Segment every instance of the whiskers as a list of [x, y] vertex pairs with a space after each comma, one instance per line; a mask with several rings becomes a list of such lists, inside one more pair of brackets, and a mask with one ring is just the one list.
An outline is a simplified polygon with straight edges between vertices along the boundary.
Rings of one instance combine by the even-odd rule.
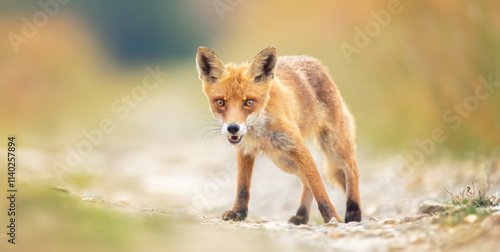
[[222, 137], [223, 136], [221, 133], [221, 127], [222, 125], [217, 121], [212, 121], [211, 123], [204, 126], [203, 129], [204, 133], [202, 135], [202, 139], [204, 143], [205, 147], [207, 147], [207, 144], [220, 136]]

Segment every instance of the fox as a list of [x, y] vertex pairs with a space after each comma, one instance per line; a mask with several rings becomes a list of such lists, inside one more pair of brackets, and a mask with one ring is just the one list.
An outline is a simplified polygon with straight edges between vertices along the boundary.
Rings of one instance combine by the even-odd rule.
[[210, 112], [220, 125], [222, 134], [230, 144], [236, 146], [237, 176], [236, 196], [232, 209], [222, 213], [222, 220], [244, 221], [248, 215], [248, 207], [252, 174], [255, 158], [261, 153], [268, 157], [276, 166], [288, 173], [296, 175], [302, 183], [302, 197], [297, 212], [288, 222], [297, 225], [308, 223], [313, 198], [315, 199], [324, 222], [342, 222], [330, 200], [315, 162], [303, 139], [313, 137], [323, 154], [324, 163], [323, 168], [326, 179], [340, 187], [347, 196], [344, 222], [361, 221], [361, 210], [359, 190], [359, 175], [355, 157], [356, 153], [354, 119], [343, 100], [327, 69], [319, 60], [309, 56], [279, 56], [275, 47], [264, 48], [250, 63], [236, 64], [232, 63], [224, 64], [214, 52], [206, 47], [200, 46], [197, 50], [196, 61], [198, 76], [202, 83], [202, 90], [208, 100]]

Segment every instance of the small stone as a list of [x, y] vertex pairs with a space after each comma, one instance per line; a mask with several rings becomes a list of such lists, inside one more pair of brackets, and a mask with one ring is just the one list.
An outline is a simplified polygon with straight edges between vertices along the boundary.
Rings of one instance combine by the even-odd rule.
[[313, 230], [313, 228], [309, 225], [301, 225], [297, 228], [301, 229], [308, 230]]
[[83, 201], [94, 203], [98, 202], [97, 201], [96, 199], [89, 197], [83, 197], [82, 200]]
[[255, 222], [259, 224], [261, 224], [269, 222], [268, 220], [260, 219], [256, 219]]
[[120, 202], [115, 202], [111, 204], [114, 206], [123, 207], [127, 207], [127, 205]]
[[325, 224], [324, 225], [324, 226], [329, 227], [333, 227], [333, 228], [338, 226], [339, 223], [337, 222], [330, 222]]
[[359, 225], [360, 223], [356, 221], [352, 221], [348, 223], [347, 222], [345, 226], [349, 228], [354, 227]]
[[52, 189], [62, 193], [70, 193], [68, 192], [70, 191], [65, 188], [60, 187], [58, 186], [54, 186], [56, 187], [52, 187]]
[[450, 205], [444, 204], [443, 204], [439, 202], [428, 200], [426, 200], [419, 206], [418, 213], [425, 214], [430, 214], [434, 213], [441, 212], [445, 211], [446, 209], [450, 207]]
[[397, 224], [397, 220], [388, 218], [387, 218], [383, 220], [382, 224], [385, 225], [393, 225]]
[[407, 216], [404, 218], [404, 222], [406, 223], [411, 222], [416, 222], [417, 220], [418, 219], [414, 216]]
[[124, 205], [131, 205], [130, 201], [126, 200], [121, 200], [117, 202]]
[[369, 217], [369, 222], [380, 222], [380, 219], [379, 219], [375, 217], [371, 217], [370, 219]]
[[464, 221], [468, 223], [473, 223], [477, 221], [478, 220], [478, 216], [473, 214], [471, 214], [467, 215], [465, 218], [464, 216]]
[[430, 217], [430, 215], [428, 214], [419, 214], [416, 216], [417, 220], [419, 220], [424, 219]]

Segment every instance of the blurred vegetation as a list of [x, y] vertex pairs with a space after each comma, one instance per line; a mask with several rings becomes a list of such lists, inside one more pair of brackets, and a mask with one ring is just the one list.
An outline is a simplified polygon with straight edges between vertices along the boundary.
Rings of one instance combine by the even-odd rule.
[[10, 251], [138, 251], [143, 248], [154, 248], [153, 244], [158, 245], [154, 240], [160, 240], [166, 243], [164, 247], [173, 247], [175, 243], [175, 224], [164, 215], [139, 214], [122, 207], [111, 205], [84, 202], [79, 198], [66, 192], [60, 192], [39, 184], [35, 185], [21, 184], [20, 186], [23, 190], [22, 197], [19, 197], [18, 206], [17, 237], [17, 242], [15, 246], [9, 246], [4, 239], [0, 242], [0, 246], [9, 247]]
[[[387, 1], [375, 1], [359, 3], [340, 1], [321, 1], [299, 5], [289, 5], [283, 9], [280, 1], [268, 1], [268, 6], [264, 8], [257, 4], [246, 4], [245, 15], [234, 19], [230, 35], [232, 43], [223, 40], [218, 47], [230, 51], [222, 58], [230, 58], [238, 52], [256, 51], [269, 44], [277, 45], [280, 54], [309, 54], [321, 59], [328, 67], [356, 117], [361, 145], [369, 144], [377, 149], [406, 150], [416, 148], [413, 140], [430, 138], [433, 128], [443, 128], [448, 139], [437, 146], [439, 150], [447, 150], [460, 156], [469, 153], [476, 155], [498, 155], [500, 139], [500, 92], [496, 91], [466, 118], [462, 118], [462, 124], [458, 129], [452, 129], [453, 123], [444, 121], [443, 116], [446, 111], [463, 102], [466, 97], [474, 95], [475, 89], [480, 83], [477, 78], [492, 76], [493, 81], [500, 81], [500, 52], [497, 47], [500, 43], [500, 3], [492, 1], [419, 1], [415, 2], [401, 1], [401, 13], [392, 15], [389, 25], [381, 30], [359, 54], [353, 54], [351, 64], [347, 61], [339, 46], [344, 42], [354, 45], [355, 27], [365, 30], [367, 24], [375, 20], [370, 11], [387, 10]], [[253, 49], [241, 51], [241, 47]]]
[[488, 185], [484, 185], [482, 189], [476, 191], [474, 183], [470, 184], [458, 194], [455, 195], [447, 190], [446, 190], [452, 199], [451, 204], [458, 207], [453, 207], [446, 211], [440, 217], [440, 221], [446, 225], [455, 225], [463, 222], [467, 222], [471, 223], [488, 216], [492, 211], [491, 207], [499, 206], [500, 200], [494, 195], [488, 192]]
[[[17, 186], [22, 189], [22, 196], [18, 198], [18, 204], [16, 228], [16, 245], [7, 244], [7, 234], [0, 234], [0, 250], [5, 251], [44, 251], [61, 252], [72, 251], [76, 252], [85, 251], [187, 251], [252, 251], [275, 251], [279, 250], [272, 239], [270, 231], [261, 230], [250, 231], [218, 228], [207, 225], [202, 225], [192, 217], [179, 215], [173, 216], [171, 213], [155, 209], [142, 209], [118, 202], [113, 202], [97, 198], [81, 197], [60, 188], [55, 188], [39, 183], [23, 183]], [[4, 201], [0, 201], [0, 209], [7, 209]], [[225, 237], [224, 246], [221, 246], [220, 237]], [[7, 221], [1, 220], [2, 224], [7, 225]]]
[[[159, 63], [167, 68], [172, 79], [161, 92], [178, 92], [187, 102], [206, 107], [196, 76], [194, 57], [197, 45], [204, 45], [211, 48], [225, 61], [249, 61], [264, 47], [277, 46], [280, 55], [307, 54], [321, 59], [330, 71], [357, 120], [360, 146], [381, 151], [410, 151], [416, 149], [415, 140], [431, 138], [432, 129], [442, 128], [447, 136], [445, 143], [436, 143], [437, 153], [451, 153], [457, 157], [490, 157], [500, 154], [500, 94], [498, 87], [467, 116], [460, 116], [460, 126], [454, 129], [455, 122], [444, 121], [443, 117], [449, 109], [455, 117], [454, 106], [463, 103], [481, 85], [478, 77], [500, 81], [500, 3], [495, 1], [400, 1], [402, 12], [391, 15], [389, 26], [380, 28], [379, 34], [369, 38], [370, 42], [348, 61], [339, 46], [343, 43], [354, 45], [357, 28], [364, 31], [368, 23], [377, 21], [371, 13], [387, 10], [388, 0], [364, 2], [338, 1], [323, 1], [289, 3], [281, 0], [259, 1], [222, 1], [228, 9], [218, 13], [213, 1], [153, 1], [147, 3], [115, 0], [100, 2], [94, 1], [70, 2], [28, 43], [20, 46], [21, 52], [15, 56], [7, 39], [0, 42], [0, 78], [2, 87], [0, 116], [4, 119], [1, 123], [6, 130], [32, 135], [41, 142], [67, 142], [68, 137], [96, 124], [99, 118], [109, 114], [109, 104], [118, 96], [140, 82], [144, 74], [144, 66]], [[35, 3], [1, 1], [0, 8], [1, 31], [21, 33], [22, 16], [30, 17], [41, 8]]]

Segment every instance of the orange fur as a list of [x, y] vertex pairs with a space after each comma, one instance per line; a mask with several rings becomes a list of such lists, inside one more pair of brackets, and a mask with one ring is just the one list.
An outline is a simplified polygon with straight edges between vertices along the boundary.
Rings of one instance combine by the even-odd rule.
[[212, 114], [222, 125], [222, 131], [237, 148], [238, 166], [238, 192], [233, 209], [223, 214], [223, 219], [245, 220], [247, 213], [250, 183], [254, 159], [261, 152], [267, 156], [280, 168], [299, 177], [304, 185], [301, 203], [296, 215], [289, 221], [296, 224], [307, 224], [312, 197], [318, 202], [318, 207], [326, 223], [333, 218], [340, 220], [328, 196], [313, 158], [304, 143], [302, 138], [314, 136], [323, 152], [325, 162], [324, 169], [328, 179], [340, 185], [347, 194], [347, 202], [346, 221], [361, 220], [360, 200], [358, 186], [359, 177], [355, 159], [354, 122], [352, 117], [344, 103], [336, 86], [330, 77], [325, 67], [316, 59], [306, 56], [291, 56], [278, 58], [276, 49], [272, 47], [265, 49], [255, 57], [251, 63], [238, 65], [232, 64], [225, 65], [209, 48], [199, 47], [197, 55], [197, 63], [200, 80], [203, 84], [203, 91], [207, 97]]

